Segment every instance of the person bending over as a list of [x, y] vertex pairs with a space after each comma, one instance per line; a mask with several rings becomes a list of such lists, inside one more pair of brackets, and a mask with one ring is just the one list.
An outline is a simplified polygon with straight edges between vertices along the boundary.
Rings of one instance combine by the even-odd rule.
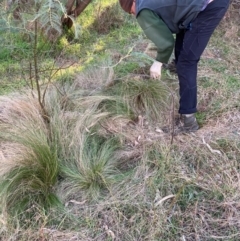
[[[225, 14], [228, 8], [230, 0], [119, 0], [120, 5], [125, 12], [135, 15], [138, 23], [146, 35], [157, 47], [157, 56], [150, 69], [150, 75], [154, 78], [161, 78], [162, 63], [168, 63], [173, 50], [174, 49], [176, 69], [179, 81], [179, 92], [180, 96], [179, 105], [179, 113], [183, 122], [182, 130], [188, 132], [196, 131], [199, 127], [195, 115], [197, 111], [197, 68], [200, 57], [206, 47], [211, 36]], [[177, 34], [175, 40], [173, 34]]]

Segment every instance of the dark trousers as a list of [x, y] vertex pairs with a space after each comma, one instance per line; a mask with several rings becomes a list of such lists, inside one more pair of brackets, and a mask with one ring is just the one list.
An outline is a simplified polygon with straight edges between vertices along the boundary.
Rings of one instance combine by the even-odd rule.
[[175, 61], [179, 80], [180, 94], [180, 101], [179, 114], [189, 114], [197, 112], [197, 67], [200, 57], [205, 49], [212, 34], [219, 23], [224, 16], [228, 8], [229, 4], [229, 0], [215, 0], [209, 4], [205, 10], [199, 13], [197, 17], [190, 25], [188, 30], [182, 31], [176, 35], [175, 50]]

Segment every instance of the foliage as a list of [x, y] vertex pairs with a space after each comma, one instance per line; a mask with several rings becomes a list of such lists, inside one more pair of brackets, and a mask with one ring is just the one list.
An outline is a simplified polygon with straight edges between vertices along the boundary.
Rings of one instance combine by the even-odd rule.
[[57, 31], [60, 36], [62, 32], [61, 19], [62, 15], [66, 15], [66, 11], [64, 6], [63, 6], [62, 2], [58, 1], [48, 0], [46, 1], [42, 1], [42, 3], [39, 8], [38, 11], [34, 16], [33, 22], [36, 21], [40, 24], [41, 27], [48, 36], [49, 34], [49, 32], [55, 30], [53, 31]]
[[[46, 35], [50, 37], [51, 31], [55, 31], [55, 38], [62, 34], [61, 19], [62, 15], [66, 15], [66, 10], [64, 5], [59, 1], [47, 0], [43, 0], [39, 1], [36, 0], [32, 1], [9, 1], [10, 4], [7, 10], [6, 8], [1, 9], [3, 15], [2, 15], [1, 19], [2, 23], [1, 28], [3, 30], [19, 31], [23, 31], [27, 34], [35, 34], [31, 33], [34, 23], [37, 22], [40, 28]], [[13, 17], [18, 18], [18, 21], [14, 21]]]

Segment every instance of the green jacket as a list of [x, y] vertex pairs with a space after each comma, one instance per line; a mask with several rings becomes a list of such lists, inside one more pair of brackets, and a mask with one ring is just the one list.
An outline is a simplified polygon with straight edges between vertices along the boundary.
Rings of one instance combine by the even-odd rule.
[[157, 5], [155, 0], [136, 0], [136, 8], [137, 20], [139, 24], [148, 38], [156, 45], [157, 49], [157, 55], [156, 60], [163, 63], [167, 63], [168, 62], [174, 47], [174, 40], [173, 33], [178, 33], [183, 29], [187, 29], [191, 21], [193, 21], [206, 4], [206, 0], [157, 0]]
[[146, 36], [156, 45], [157, 49], [157, 55], [156, 60], [162, 63], [166, 63], [168, 62], [174, 47], [174, 38], [172, 33], [166, 25], [155, 13], [150, 10], [146, 9], [145, 9], [141, 11], [137, 17], [137, 20], [139, 24], [143, 30]]

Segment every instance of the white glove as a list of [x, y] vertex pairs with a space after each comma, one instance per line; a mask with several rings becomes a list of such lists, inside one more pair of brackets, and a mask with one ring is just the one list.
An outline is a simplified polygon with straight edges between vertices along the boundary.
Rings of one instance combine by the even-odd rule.
[[161, 77], [161, 73], [162, 63], [157, 61], [154, 61], [154, 62], [151, 67], [150, 70], [150, 76], [155, 79], [160, 79]]

